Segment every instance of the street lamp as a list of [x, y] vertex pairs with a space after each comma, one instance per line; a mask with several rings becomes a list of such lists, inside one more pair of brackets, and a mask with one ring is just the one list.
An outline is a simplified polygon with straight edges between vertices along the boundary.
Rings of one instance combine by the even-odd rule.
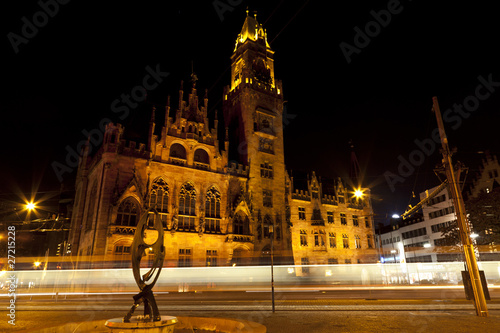
[[36, 204], [33, 202], [27, 202], [25, 206], [28, 211], [31, 211], [35, 209], [36, 208]]

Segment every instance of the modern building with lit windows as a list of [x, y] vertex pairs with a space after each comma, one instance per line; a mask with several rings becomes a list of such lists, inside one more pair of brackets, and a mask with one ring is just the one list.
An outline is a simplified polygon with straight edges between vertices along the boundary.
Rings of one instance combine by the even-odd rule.
[[[381, 256], [381, 261], [389, 263], [400, 262], [440, 262], [455, 261], [460, 258], [460, 253], [454, 251], [450, 252], [450, 247], [443, 246], [442, 229], [456, 221], [456, 216], [454, 210], [453, 202], [448, 193], [446, 186], [442, 190], [422, 206], [421, 213], [418, 213], [404, 220], [398, 217], [391, 218], [391, 225], [380, 234]], [[419, 194], [421, 201], [439, 187], [437, 186]]]

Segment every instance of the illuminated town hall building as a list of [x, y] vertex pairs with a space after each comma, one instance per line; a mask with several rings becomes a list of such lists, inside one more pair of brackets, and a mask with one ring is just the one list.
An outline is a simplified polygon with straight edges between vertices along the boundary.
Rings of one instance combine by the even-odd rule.
[[[308, 265], [317, 264], [375, 262], [374, 233], [369, 192], [357, 198], [343, 180], [337, 179], [327, 190], [313, 173], [305, 188], [298, 189], [285, 169], [283, 131], [283, 98], [282, 83], [275, 78], [273, 52], [268, 44], [266, 32], [255, 18], [247, 15], [231, 58], [231, 82], [223, 91], [224, 129], [215, 115], [211, 120], [208, 115], [208, 98], [199, 98], [194, 74], [187, 95], [181, 83], [177, 106], [172, 108], [169, 101], [164, 110], [152, 109], [146, 137], [142, 143], [124, 140], [126, 128], [119, 124], [107, 124], [102, 145], [92, 156], [86, 150], [78, 169], [75, 201], [69, 242], [79, 262], [102, 260], [117, 265], [130, 263], [130, 248], [139, 216], [151, 207], [156, 207], [162, 219], [165, 232], [165, 266], [198, 266], [267, 264], [272, 244], [275, 257], [283, 262]], [[157, 119], [163, 119], [160, 129]]]

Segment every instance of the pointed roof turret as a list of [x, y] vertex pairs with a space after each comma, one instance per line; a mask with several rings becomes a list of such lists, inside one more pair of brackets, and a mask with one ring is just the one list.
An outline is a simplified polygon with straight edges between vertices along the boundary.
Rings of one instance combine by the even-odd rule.
[[254, 17], [249, 16], [247, 7], [246, 13], [247, 15], [245, 20], [241, 31], [237, 38], [236, 43], [235, 49], [246, 41], [249, 40], [256, 42], [264, 43], [266, 47], [270, 49], [270, 45], [268, 43], [267, 38], [267, 34], [260, 23], [257, 20], [257, 14], [255, 10]]

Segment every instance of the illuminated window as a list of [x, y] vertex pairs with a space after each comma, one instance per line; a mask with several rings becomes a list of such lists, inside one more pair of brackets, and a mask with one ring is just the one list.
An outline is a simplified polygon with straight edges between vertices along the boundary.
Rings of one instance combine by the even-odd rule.
[[319, 233], [316, 231], [314, 232], [315, 244], [316, 247], [325, 247], [325, 234], [323, 230], [320, 230]]
[[115, 246], [113, 250], [114, 260], [114, 267], [117, 268], [122, 268], [129, 267], [129, 266], [131, 262], [131, 246], [128, 244], [126, 245], [122, 243], [115, 245]]
[[357, 215], [353, 215], [352, 217], [353, 221], [353, 226], [359, 227], [359, 222], [358, 217]]
[[217, 266], [217, 250], [206, 250], [206, 266]]
[[190, 249], [179, 249], [179, 255], [178, 266], [181, 267], [191, 267], [192, 265], [192, 250]]
[[355, 235], [355, 248], [357, 249], [361, 249], [361, 241], [359, 235]]
[[195, 221], [196, 193], [194, 187], [191, 183], [185, 183], [181, 188], [179, 195], [179, 206], [178, 229], [180, 231], [194, 231], [195, 229], [194, 225]]
[[169, 194], [169, 189], [167, 184], [164, 179], [160, 178], [153, 182], [148, 198], [148, 208], [156, 208], [160, 215], [164, 229], [166, 227], [167, 221], [168, 206]]
[[330, 232], [329, 235], [329, 244], [330, 248], [336, 248], [336, 233]]
[[151, 208], [156, 208], [159, 213], [168, 213], [168, 207], [169, 189], [167, 184], [161, 177], [153, 182], [149, 195], [148, 200], [148, 206]]
[[128, 197], [121, 202], [118, 208], [118, 212], [117, 217], [115, 224], [123, 226], [131, 226], [135, 227], [137, 224], [139, 209], [136, 200], [131, 197]]
[[334, 223], [334, 216], [332, 211], [327, 211], [327, 219], [328, 223]]
[[343, 225], [347, 225], [347, 221], [346, 214], [344, 213], [340, 213], [341, 224]]
[[303, 207], [298, 207], [298, 210], [299, 220], [304, 220], [306, 219], [305, 208]]
[[207, 192], [205, 204], [205, 232], [212, 233], [221, 233], [220, 226], [221, 219], [220, 210], [221, 196], [219, 191], [215, 187], [211, 187]]
[[131, 253], [131, 247], [129, 246], [120, 245], [116, 245], [114, 250], [114, 254], [117, 255], [126, 255]]
[[264, 178], [273, 179], [273, 165], [266, 162], [262, 164], [261, 165], [261, 177]]
[[308, 245], [307, 240], [307, 231], [305, 230], [300, 230], [300, 245], [302, 246], [306, 246]]
[[349, 239], [347, 234], [343, 234], [342, 237], [343, 243], [343, 247], [344, 249], [348, 249], [349, 247]]

